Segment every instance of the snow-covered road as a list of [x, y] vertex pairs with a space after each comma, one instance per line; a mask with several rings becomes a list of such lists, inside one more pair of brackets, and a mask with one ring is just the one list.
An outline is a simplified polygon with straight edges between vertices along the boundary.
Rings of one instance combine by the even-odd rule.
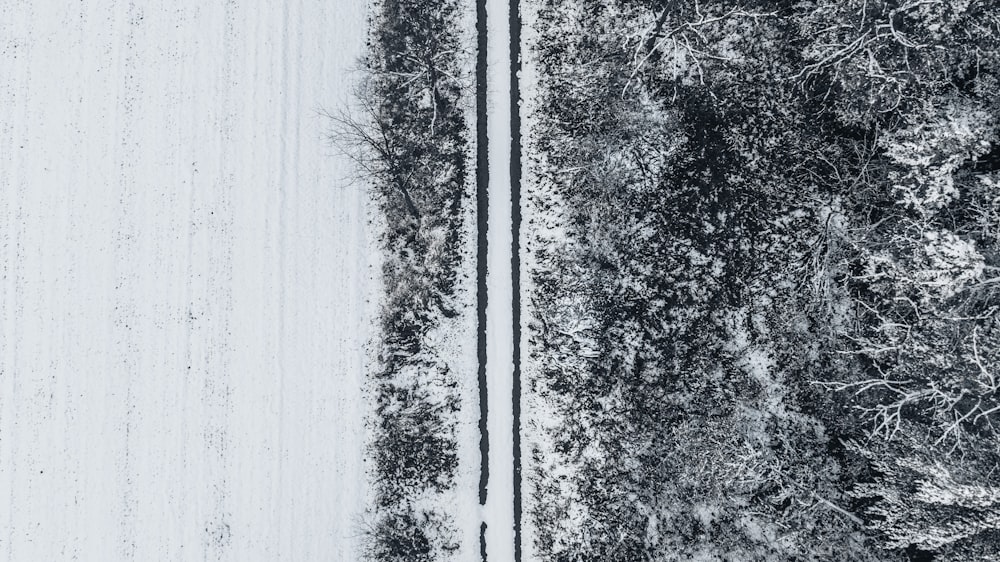
[[487, 276], [488, 303], [486, 312], [488, 413], [489, 451], [489, 478], [486, 503], [484, 507], [486, 559], [491, 562], [515, 562], [514, 501], [514, 445], [512, 400], [514, 367], [512, 255], [511, 128], [510, 32], [509, 21], [511, 0], [486, 0], [488, 37], [488, 81], [489, 198]]
[[368, 336], [370, 256], [364, 191], [345, 182], [351, 169], [323, 139], [327, 123], [316, 110], [344, 103], [350, 92], [347, 71], [364, 46], [366, 1], [358, 0], [152, 0], [0, 1], [0, 352], [0, 561], [101, 560], [353, 561], [365, 490], [362, 460], [364, 344]]

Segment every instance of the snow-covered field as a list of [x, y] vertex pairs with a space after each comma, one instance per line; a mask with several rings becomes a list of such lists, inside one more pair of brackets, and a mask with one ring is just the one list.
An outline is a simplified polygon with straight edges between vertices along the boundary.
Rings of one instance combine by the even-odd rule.
[[0, 490], [0, 559], [11, 561], [101, 560], [354, 560], [365, 491], [362, 457], [364, 401], [362, 395], [372, 270], [363, 189], [346, 185], [352, 169], [323, 138], [328, 124], [316, 111], [346, 102], [352, 77], [347, 73], [364, 46], [366, 1], [284, 0], [241, 2], [217, 0], [89, 1], [85, 2], [0, 0], [0, 47], [3, 58], [0, 105]]

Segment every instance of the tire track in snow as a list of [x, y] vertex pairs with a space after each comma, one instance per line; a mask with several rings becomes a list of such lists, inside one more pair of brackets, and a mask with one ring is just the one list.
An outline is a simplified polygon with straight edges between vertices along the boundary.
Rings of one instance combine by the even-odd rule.
[[[480, 436], [481, 469], [479, 485], [479, 504], [485, 507], [489, 477], [488, 385], [486, 368], [487, 356], [486, 315], [488, 299], [487, 284], [489, 191], [489, 153], [487, 96], [488, 44], [486, 0], [476, 0], [477, 57], [476, 64], [476, 82], [477, 152], [476, 156], [477, 248], [477, 349], [480, 414], [479, 426]], [[482, 555], [485, 560], [485, 533], [486, 525], [484, 521], [481, 530]]]
[[520, 424], [521, 376], [521, 353], [520, 348], [521, 334], [520, 285], [521, 163], [520, 82], [519, 76], [521, 68], [521, 20], [519, 0], [510, 0], [511, 5], [509, 17], [510, 37], [510, 136], [511, 218], [512, 334], [513, 360], [512, 392], [513, 490], [514, 561], [520, 562], [522, 554], [521, 535], [521, 447]]

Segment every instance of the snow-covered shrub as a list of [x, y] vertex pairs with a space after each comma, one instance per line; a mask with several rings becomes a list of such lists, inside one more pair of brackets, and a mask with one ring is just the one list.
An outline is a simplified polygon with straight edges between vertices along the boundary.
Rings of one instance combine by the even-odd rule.
[[869, 502], [868, 512], [873, 530], [886, 538], [885, 548], [894, 549], [914, 548], [930, 552], [942, 551], [947, 546], [947, 560], [973, 560], [977, 557], [961, 558], [959, 553], [1000, 547], [1000, 489], [993, 480], [984, 477], [979, 471], [996, 461], [974, 455], [963, 463], [939, 450], [912, 439], [904, 439], [896, 445], [876, 445], [867, 447], [857, 443], [849, 443], [849, 449], [868, 458], [876, 475], [871, 481], [858, 484], [851, 492], [853, 496]]
[[974, 242], [961, 239], [953, 233], [932, 230], [925, 233], [920, 262], [923, 266], [914, 272], [915, 281], [927, 288], [928, 298], [949, 299], [982, 278], [985, 268], [984, 258], [977, 250]]
[[987, 153], [996, 138], [996, 124], [990, 112], [960, 100], [931, 101], [922, 112], [912, 116], [908, 126], [883, 136], [881, 142], [889, 159], [898, 169], [890, 172], [889, 178], [897, 192], [901, 204], [924, 215], [932, 214], [957, 200], [960, 194], [955, 175], [963, 164]]

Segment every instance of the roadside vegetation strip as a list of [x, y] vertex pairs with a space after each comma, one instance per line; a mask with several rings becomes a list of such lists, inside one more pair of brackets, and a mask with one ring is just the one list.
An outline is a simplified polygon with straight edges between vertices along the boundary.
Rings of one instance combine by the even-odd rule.
[[468, 81], [463, 41], [464, 7], [454, 0], [378, 0], [374, 6], [364, 80], [356, 98], [357, 113], [336, 118], [344, 143], [351, 145], [361, 172], [367, 175], [380, 211], [383, 290], [378, 341], [373, 344], [377, 362], [369, 386], [375, 410], [369, 422], [373, 510], [366, 523], [366, 556], [375, 561], [425, 561], [449, 559], [463, 547], [462, 521], [456, 521], [453, 498], [459, 464], [458, 424], [471, 413], [461, 413], [463, 381], [473, 374], [456, 371], [438, 342], [443, 326], [466, 311], [460, 309], [468, 299], [458, 293], [463, 274], [472, 267], [465, 252], [469, 238], [465, 211], [473, 196], [469, 173]]
[[669, 2], [612, 0], [533, 1], [537, 36], [528, 54], [539, 82], [532, 107], [526, 190], [526, 249], [530, 249], [525, 402], [553, 413], [547, 421], [534, 416], [524, 456], [533, 553], [541, 560], [901, 560], [934, 555], [936, 560], [989, 560], [1000, 548], [1000, 490], [991, 476], [1000, 464], [999, 436], [1000, 292], [996, 290], [1000, 239], [998, 122], [1000, 103], [992, 92], [1000, 81], [999, 5], [991, 0], [930, 8], [919, 2]]

